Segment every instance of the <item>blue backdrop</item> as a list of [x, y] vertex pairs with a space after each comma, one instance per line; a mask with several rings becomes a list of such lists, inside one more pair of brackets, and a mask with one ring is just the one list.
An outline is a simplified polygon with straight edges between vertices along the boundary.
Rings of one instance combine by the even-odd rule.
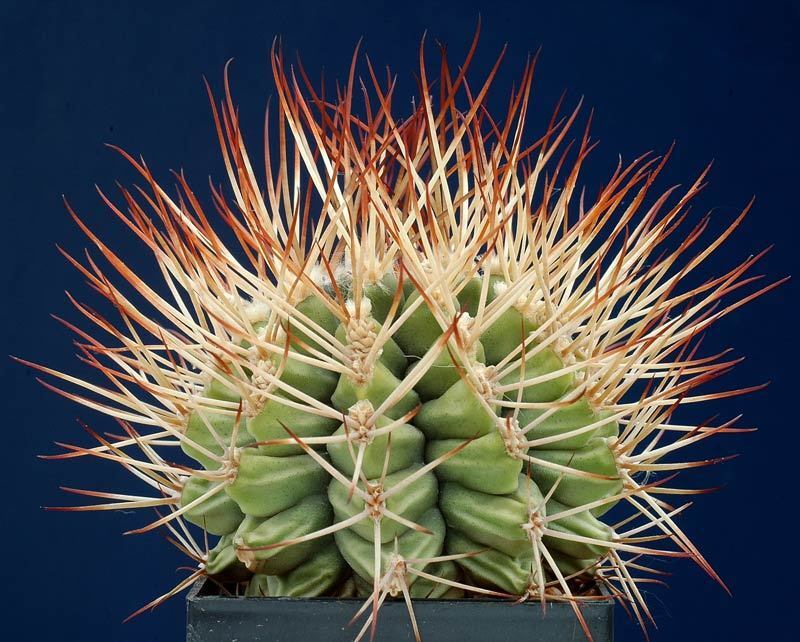
[[[499, 106], [529, 51], [543, 47], [535, 88], [534, 132], [564, 88], [573, 103], [581, 94], [596, 111], [594, 135], [602, 141], [583, 180], [597, 186], [621, 154], [625, 158], [679, 143], [661, 186], [689, 182], [709, 160], [716, 159], [709, 186], [697, 200], [695, 215], [710, 210], [719, 227], [756, 195], [755, 210], [710, 269], [719, 270], [773, 242], [777, 245], [761, 267], [774, 278], [797, 272], [797, 90], [800, 68], [800, 13], [796, 2], [524, 2], [362, 3], [270, 0], [266, 2], [5, 2], [0, 3], [0, 65], [2, 297], [2, 354], [15, 354], [62, 368], [77, 368], [69, 333], [47, 316], [50, 312], [75, 320], [63, 290], [92, 301], [91, 294], [56, 251], [54, 243], [79, 253], [86, 243], [61, 207], [62, 192], [112, 246], [125, 249], [134, 259], [139, 249], [99, 202], [93, 183], [113, 191], [115, 179], [133, 183], [133, 172], [102, 143], [113, 142], [144, 156], [159, 177], [168, 178], [168, 169], [183, 168], [208, 205], [207, 175], [223, 178], [201, 75], [219, 88], [223, 63], [234, 56], [233, 88], [251, 144], [258, 146], [264, 105], [271, 90], [267, 56], [273, 36], [282, 34], [287, 52], [300, 51], [307, 69], [343, 77], [356, 41], [363, 36], [374, 61], [391, 66], [400, 76], [399, 96], [411, 96], [418, 44], [423, 31], [450, 45], [455, 60], [465, 50], [479, 13], [484, 17], [477, 75], [486, 69], [506, 40], [510, 50], [493, 98]], [[182, 598], [124, 626], [121, 619], [178, 578], [172, 569], [184, 561], [157, 535], [122, 537], [121, 532], [142, 518], [110, 513], [86, 515], [45, 513], [39, 506], [69, 502], [57, 486], [124, 488], [124, 474], [94, 461], [42, 463], [34, 455], [54, 451], [53, 440], [82, 440], [76, 416], [106, 430], [111, 425], [40, 388], [29, 371], [4, 358], [0, 362], [4, 403], [0, 467], [4, 511], [0, 530], [4, 628], [15, 622], [25, 627], [12, 640], [179, 640], [184, 632]], [[725, 484], [723, 492], [701, 497], [681, 522], [733, 590], [732, 599], [687, 561], [659, 562], [672, 572], [671, 589], [649, 591], [660, 640], [747, 639], [762, 632], [763, 621], [790, 626], [796, 578], [795, 495], [798, 457], [796, 287], [790, 283], [721, 323], [707, 339], [706, 350], [731, 346], [748, 360], [725, 380], [731, 388], [773, 380], [768, 390], [719, 405], [724, 416], [744, 413], [743, 423], [760, 427], [755, 434], [717, 439], [714, 452], [742, 452], [743, 457], [685, 481]], [[640, 634], [622, 616], [619, 640], [638, 640]], [[790, 628], [771, 639], [791, 639]]]

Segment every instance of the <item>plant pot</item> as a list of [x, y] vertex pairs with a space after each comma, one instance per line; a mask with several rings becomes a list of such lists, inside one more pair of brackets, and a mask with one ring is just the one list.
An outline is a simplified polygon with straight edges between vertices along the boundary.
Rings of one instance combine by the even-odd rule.
[[[193, 587], [187, 597], [187, 642], [353, 642], [362, 624], [346, 625], [365, 601], [360, 599], [318, 598], [251, 598], [222, 596], [211, 582], [200, 580]], [[419, 600], [412, 602], [420, 632], [425, 642], [467, 641], [518, 642], [529, 640], [539, 642], [557, 642], [582, 641], [586, 639], [570, 604], [549, 602], [544, 609], [539, 602], [529, 602], [513, 605], [501, 600], [476, 599], [454, 600]], [[379, 612], [376, 640], [380, 642], [407, 642], [415, 640], [405, 602], [401, 600], [386, 600]], [[612, 642], [614, 602], [610, 599], [582, 603], [581, 610], [595, 642]]]

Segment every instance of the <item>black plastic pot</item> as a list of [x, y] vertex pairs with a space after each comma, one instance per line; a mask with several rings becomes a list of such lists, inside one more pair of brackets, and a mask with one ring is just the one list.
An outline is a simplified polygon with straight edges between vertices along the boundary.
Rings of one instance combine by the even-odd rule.
[[[212, 584], [201, 580], [196, 583], [187, 597], [187, 642], [352, 642], [360, 628], [361, 624], [347, 625], [364, 600], [328, 598], [301, 599], [293, 598], [246, 598], [221, 596]], [[566, 642], [587, 640], [570, 605], [565, 603], [548, 603], [544, 611], [539, 603], [524, 603], [512, 606], [500, 600], [414, 600], [413, 607], [424, 642], [507, 642]], [[387, 600], [380, 609], [376, 642], [408, 642], [414, 639], [407, 610], [403, 600]], [[583, 603], [581, 610], [596, 642], [611, 642], [613, 638], [613, 599]]]

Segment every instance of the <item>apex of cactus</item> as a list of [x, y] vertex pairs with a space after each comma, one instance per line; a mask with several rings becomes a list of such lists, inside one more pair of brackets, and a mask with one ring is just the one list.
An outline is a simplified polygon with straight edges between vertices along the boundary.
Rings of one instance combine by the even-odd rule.
[[525, 133], [535, 60], [528, 62], [503, 114], [490, 114], [485, 99], [498, 65], [477, 85], [466, 82], [475, 43], [455, 75], [444, 56], [435, 85], [420, 51], [420, 94], [409, 113], [393, 106], [393, 80], [381, 82], [368, 60], [359, 90], [354, 89], [359, 57], [336, 97], [323, 96], [302, 75], [287, 74], [279, 47], [271, 55], [278, 100], [266, 113], [270, 137], [264, 151], [265, 180], [244, 143], [226, 72], [224, 98], [209, 97], [231, 189], [211, 191], [217, 216], [208, 214], [182, 174], [177, 196], [158, 185], [146, 164], [119, 150], [146, 181], [148, 190], [121, 190], [120, 205], [101, 192], [102, 200], [154, 257], [165, 283], [147, 284], [71, 210], [95, 250], [83, 261], [66, 256], [96, 292], [114, 305], [115, 321], [73, 299], [88, 328], [71, 325], [84, 360], [105, 378], [104, 384], [28, 363], [60, 383], [44, 385], [116, 420], [123, 434], [104, 436], [87, 427], [93, 446], [66, 445], [53, 459], [92, 457], [117, 462], [150, 494], [66, 489], [103, 502], [60, 510], [156, 509], [155, 518], [133, 532], [164, 528], [197, 569], [144, 608], [158, 604], [206, 575], [249, 596], [357, 595], [366, 598], [358, 640], [375, 627], [380, 606], [388, 596], [411, 599], [484, 595], [511, 600], [567, 600], [589, 637], [579, 606], [603, 588], [628, 605], [644, 629], [651, 616], [639, 585], [655, 572], [642, 556], [688, 557], [723, 583], [677, 522], [689, 504], [664, 501], [696, 492], [671, 485], [680, 471], [725, 460], [676, 461], [674, 456], [702, 440], [739, 431], [732, 420], [716, 425], [674, 423], [673, 416], [684, 404], [714, 401], [753, 390], [700, 390], [737, 363], [726, 356], [699, 353], [699, 336], [714, 322], [778, 284], [747, 290], [758, 254], [699, 284], [687, 282], [738, 227], [750, 204], [719, 235], [707, 239], [707, 218], [690, 225], [687, 206], [703, 187], [708, 168], [686, 190], [652, 194], [669, 155], [646, 154], [618, 167], [593, 201], [580, 189], [579, 172], [594, 146], [587, 128], [573, 137], [581, 105], [563, 115], [559, 106], [539, 138]]

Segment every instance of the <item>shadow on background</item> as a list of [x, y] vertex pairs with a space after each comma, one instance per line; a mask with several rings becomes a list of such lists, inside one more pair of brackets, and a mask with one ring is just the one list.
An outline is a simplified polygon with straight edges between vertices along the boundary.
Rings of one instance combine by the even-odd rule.
[[[708, 161], [716, 159], [709, 186], [696, 201], [694, 216], [710, 210], [718, 230], [756, 194], [754, 213], [707, 270], [717, 272], [774, 242], [777, 248], [764, 260], [761, 270], [777, 278], [797, 271], [797, 97], [800, 21], [797, 5], [789, 2], [725, 3], [626, 2], [500, 3], [391, 3], [209, 2], [179, 3], [4, 2], [0, 10], [2, 160], [2, 354], [14, 354], [77, 372], [70, 334], [47, 316], [52, 313], [76, 320], [63, 292], [66, 288], [85, 300], [97, 301], [55, 250], [54, 243], [79, 254], [86, 243], [62, 209], [62, 192], [109, 244], [137, 263], [146, 279], [158, 277], [131, 237], [101, 204], [92, 184], [114, 191], [114, 181], [136, 182], [132, 169], [102, 144], [110, 141], [144, 157], [157, 176], [170, 183], [168, 170], [183, 168], [202, 201], [210, 207], [208, 176], [225, 180], [201, 76], [220, 89], [223, 63], [233, 56], [232, 84], [252, 150], [260, 146], [263, 109], [272, 90], [267, 55], [274, 35], [282, 35], [288, 59], [299, 49], [306, 69], [331, 79], [344, 76], [356, 41], [362, 36], [373, 61], [399, 73], [398, 105], [412, 96], [418, 44], [423, 31], [449, 45], [454, 61], [464, 53], [480, 11], [484, 27], [474, 77], [482, 77], [506, 40], [510, 48], [490, 101], [500, 108], [528, 53], [542, 46], [530, 133], [539, 132], [564, 88], [570, 105], [582, 96], [596, 109], [593, 132], [601, 141], [582, 178], [593, 194], [621, 156], [627, 161], [647, 150], [665, 151], [674, 139], [679, 143], [661, 186], [690, 182]], [[6, 511], [1, 529], [5, 620], [24, 625], [15, 640], [180, 640], [183, 634], [183, 604], [181, 598], [124, 626], [122, 618], [179, 579], [172, 569], [184, 562], [158, 534], [123, 538], [120, 531], [142, 523], [143, 515], [44, 513], [39, 506], [70, 503], [56, 487], [131, 488], [125, 474], [97, 462], [45, 463], [34, 455], [54, 451], [53, 440], [81, 441], [78, 416], [99, 430], [111, 429], [111, 423], [41, 389], [31, 373], [3, 358], [0, 362], [4, 400], [2, 476]], [[649, 599], [660, 628], [656, 640], [748, 639], [763, 632], [762, 618], [788, 622], [794, 585], [794, 550], [788, 533], [799, 443], [794, 416], [798, 360], [794, 285], [790, 283], [720, 324], [703, 345], [707, 353], [732, 345], [747, 361], [723, 383], [732, 388], [773, 380], [768, 390], [703, 411], [729, 417], [744, 412], [743, 424], [759, 426], [757, 434], [715, 439], [709, 450], [696, 449], [697, 456], [743, 452], [741, 459], [685, 479], [686, 486], [726, 484], [723, 493], [701, 497], [681, 522], [732, 588], [732, 599], [687, 562], [657, 562], [674, 575], [670, 591], [654, 588]], [[640, 640], [637, 630], [622, 617], [620, 640]]]

